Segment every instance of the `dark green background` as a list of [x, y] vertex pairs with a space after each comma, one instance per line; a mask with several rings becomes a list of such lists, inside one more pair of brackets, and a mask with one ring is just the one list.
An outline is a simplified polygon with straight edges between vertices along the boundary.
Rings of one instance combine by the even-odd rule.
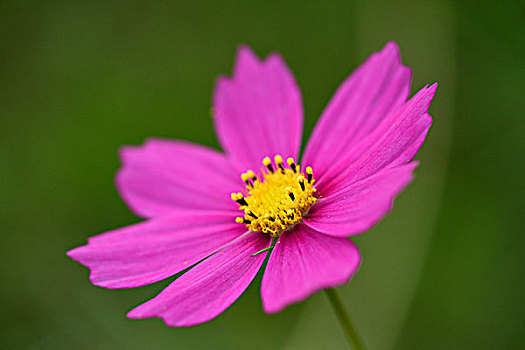
[[138, 221], [118, 198], [112, 179], [118, 166], [117, 147], [126, 144], [139, 144], [149, 136], [179, 138], [217, 147], [210, 119], [210, 98], [215, 77], [230, 72], [237, 44], [247, 43], [262, 57], [273, 51], [281, 52], [295, 74], [304, 96], [307, 136], [339, 83], [367, 56], [393, 38], [400, 44], [404, 62], [414, 69], [413, 90], [435, 80], [441, 84], [431, 109], [435, 123], [421, 152], [416, 181], [397, 199], [394, 212], [368, 233], [355, 239], [364, 256], [362, 268], [352, 282], [339, 289], [371, 349], [525, 349], [524, 264], [525, 84], [525, 9], [523, 1], [410, 1], [348, 2], [294, 1], [270, 4], [264, 1], [214, 2], [141, 2], [129, 1], [0, 1], [0, 73], [1, 245], [0, 346], [5, 349], [168, 349], [221, 348], [336, 349], [345, 347], [344, 338], [323, 293], [273, 316], [262, 313], [257, 280], [233, 307], [211, 323], [188, 329], [170, 329], [158, 320], [134, 321], [124, 318], [129, 309], [155, 295], [168, 281], [135, 290], [108, 291], [88, 284], [87, 270], [66, 258], [65, 252], [94, 234]]

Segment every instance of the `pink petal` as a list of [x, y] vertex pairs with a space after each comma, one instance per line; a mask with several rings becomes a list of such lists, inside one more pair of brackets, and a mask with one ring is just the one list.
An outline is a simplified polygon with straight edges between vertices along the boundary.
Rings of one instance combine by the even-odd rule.
[[265, 61], [260, 61], [248, 47], [243, 46], [239, 48], [232, 78], [220, 77], [216, 84], [213, 101], [215, 127], [220, 143], [228, 154], [239, 164], [244, 168], [256, 170], [260, 168], [262, 159], [266, 156], [272, 156], [279, 154], [284, 157], [297, 157], [300, 145], [303, 121], [303, 111], [300, 91], [291, 73], [282, 58], [277, 54], [271, 54]]
[[348, 153], [356, 144], [373, 131], [389, 112], [396, 109], [405, 102], [410, 92], [411, 70], [401, 64], [399, 49], [396, 43], [390, 41], [381, 51], [373, 54], [340, 86], [319, 120], [306, 147], [303, 159], [303, 164], [312, 166], [316, 173], [323, 173], [340, 158]]
[[159, 218], [115, 230], [90, 238], [87, 245], [76, 248], [68, 252], [68, 256], [91, 269], [90, 279], [93, 284], [108, 288], [130, 288], [142, 286], [153, 283], [175, 274], [187, 268], [211, 254], [226, 244], [239, 237], [245, 232], [245, 228], [234, 222], [236, 213], [204, 212], [181, 212], [176, 215]]
[[305, 224], [318, 231], [334, 236], [343, 237], [360, 233], [369, 229], [391, 210], [394, 198], [413, 180], [412, 171], [417, 166], [417, 162], [413, 162], [407, 165], [383, 170], [372, 176], [350, 185], [334, 194], [322, 199], [312, 207], [304, 220]]
[[293, 229], [282, 234], [271, 254], [262, 281], [261, 292], [264, 310], [268, 313], [277, 313], [289, 305], [303, 300], [321, 289], [338, 286], [346, 283], [357, 270], [360, 263], [360, 255], [355, 244], [345, 238], [337, 238], [322, 234], [300, 223]]
[[[324, 173], [318, 175], [316, 185], [319, 195], [326, 197], [358, 181], [374, 174], [385, 168], [394, 167], [406, 164], [411, 161], [421, 145], [432, 123], [432, 119], [427, 112], [436, 90], [437, 84], [426, 86], [394, 113], [387, 117], [377, 128]], [[318, 173], [314, 170], [314, 176]]]
[[163, 319], [167, 325], [182, 327], [194, 325], [209, 321], [220, 314], [236, 300], [244, 291], [254, 278], [263, 262], [267, 253], [263, 253], [252, 257], [251, 254], [267, 247], [270, 242], [270, 238], [257, 232], [248, 234], [237, 240], [190, 270], [172, 283], [155, 298], [139, 306], [128, 313], [128, 317], [140, 319], [140, 318], [159, 317]]
[[231, 192], [236, 192], [242, 188], [239, 172], [224, 155], [212, 149], [182, 141], [173, 141], [157, 139], [150, 139], [142, 146], [128, 146], [121, 149], [120, 154], [122, 165], [116, 177], [117, 188], [125, 201], [137, 215], [144, 217], [154, 217], [162, 215], [168, 215], [175, 209], [186, 209], [237, 210], [237, 205], [230, 199]]

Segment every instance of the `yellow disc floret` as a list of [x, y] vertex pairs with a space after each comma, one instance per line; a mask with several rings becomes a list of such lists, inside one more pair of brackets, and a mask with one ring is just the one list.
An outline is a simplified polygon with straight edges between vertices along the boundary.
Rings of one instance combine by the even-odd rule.
[[257, 178], [254, 171], [250, 170], [240, 176], [246, 185], [246, 197], [241, 193], [231, 193], [232, 200], [236, 201], [245, 216], [236, 218], [236, 222], [245, 224], [249, 230], [266, 233], [277, 238], [284, 230], [301, 221], [303, 216], [316, 201], [313, 193], [317, 190], [313, 187], [314, 181], [312, 168], [308, 166], [305, 170], [306, 175], [300, 172], [300, 166], [296, 164], [292, 157], [287, 159], [288, 168], [284, 166], [282, 157], [278, 155], [274, 157], [275, 167], [268, 156], [263, 159], [262, 179]]

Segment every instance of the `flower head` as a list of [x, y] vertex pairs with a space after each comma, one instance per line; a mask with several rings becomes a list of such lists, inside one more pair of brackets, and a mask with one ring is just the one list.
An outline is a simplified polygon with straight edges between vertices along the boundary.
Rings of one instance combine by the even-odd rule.
[[391, 42], [374, 54], [343, 83], [323, 113], [308, 142], [301, 161], [297, 162], [301, 139], [303, 119], [301, 95], [292, 75], [279, 55], [273, 54], [262, 62], [246, 46], [239, 49], [232, 77], [218, 78], [213, 101], [214, 125], [224, 153], [186, 142], [150, 139], [141, 147], [124, 147], [121, 151], [122, 166], [117, 175], [116, 182], [121, 195], [132, 210], [147, 221], [89, 238], [88, 244], [69, 251], [69, 257], [91, 268], [90, 279], [93, 284], [108, 288], [133, 288], [157, 282], [191, 267], [156, 297], [134, 309], [127, 315], [131, 318], [161, 317], [169, 326], [190, 326], [211, 320], [232, 304], [253, 280], [267, 255], [269, 259], [262, 281], [261, 292], [264, 310], [272, 314], [322, 289], [346, 283], [358, 269], [361, 260], [357, 247], [346, 237], [367, 231], [391, 209], [393, 199], [412, 179], [412, 172], [417, 164], [412, 161], [424, 140], [433, 120], [427, 112], [437, 85], [425, 86], [409, 100], [411, 71], [401, 64], [397, 45]]
[[240, 177], [246, 185], [246, 197], [240, 192], [231, 194], [231, 198], [239, 204], [239, 209], [243, 210], [245, 216], [236, 218], [236, 222], [246, 224], [247, 230], [254, 232], [261, 232], [274, 237], [279, 237], [283, 231], [287, 230], [294, 224], [299, 223], [308, 210], [317, 200], [313, 193], [317, 190], [313, 187], [313, 172], [311, 167], [305, 168], [306, 178], [300, 171], [293, 158], [289, 157], [285, 168], [281, 155], [276, 155], [275, 160], [275, 167], [269, 157], [263, 159], [264, 168], [261, 172], [261, 180], [257, 177], [253, 171], [249, 170]]

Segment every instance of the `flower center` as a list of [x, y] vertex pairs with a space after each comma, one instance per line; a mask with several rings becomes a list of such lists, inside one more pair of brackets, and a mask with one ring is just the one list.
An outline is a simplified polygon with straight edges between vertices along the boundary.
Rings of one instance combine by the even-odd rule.
[[249, 170], [240, 176], [246, 185], [246, 196], [242, 193], [232, 193], [231, 198], [239, 204], [239, 209], [244, 211], [245, 216], [236, 218], [236, 222], [245, 224], [249, 230], [263, 232], [277, 238], [285, 230], [298, 223], [316, 201], [314, 194], [316, 190], [313, 186], [314, 181], [312, 168], [308, 166], [305, 170], [306, 176], [300, 171], [300, 166], [295, 164], [294, 158], [287, 158], [288, 167], [284, 167], [282, 156], [277, 155], [273, 165], [269, 157], [263, 159], [262, 178], [258, 178], [253, 171]]

